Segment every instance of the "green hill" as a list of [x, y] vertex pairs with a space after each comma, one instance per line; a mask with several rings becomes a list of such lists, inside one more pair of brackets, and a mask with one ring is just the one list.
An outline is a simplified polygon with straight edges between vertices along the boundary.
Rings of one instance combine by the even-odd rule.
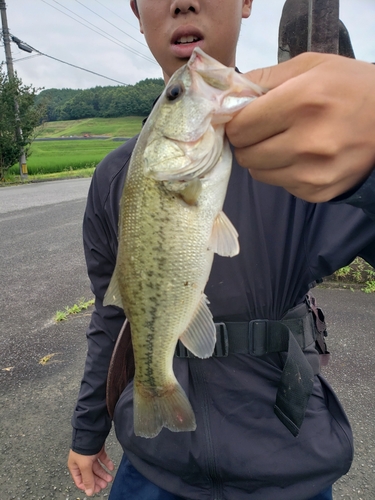
[[46, 120], [51, 121], [72, 120], [88, 118], [114, 118], [126, 116], [141, 116], [149, 113], [152, 107], [154, 100], [160, 95], [164, 88], [164, 80], [159, 78], [141, 80], [133, 85], [128, 85], [99, 87], [95, 87], [88, 89], [49, 89], [41, 91], [36, 97], [36, 104], [41, 104], [45, 107], [46, 115]]
[[56, 121], [46, 122], [37, 129], [37, 138], [57, 138], [75, 136], [97, 136], [120, 137], [131, 137], [137, 134], [141, 129], [143, 117], [132, 116], [127, 117], [111, 118], [92, 118], [64, 121]]

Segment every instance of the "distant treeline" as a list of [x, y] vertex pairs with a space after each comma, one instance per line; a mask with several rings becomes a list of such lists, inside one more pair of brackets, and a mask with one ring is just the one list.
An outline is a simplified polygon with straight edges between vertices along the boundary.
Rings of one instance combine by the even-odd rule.
[[43, 102], [46, 108], [46, 115], [45, 120], [50, 121], [70, 120], [99, 117], [105, 118], [127, 116], [145, 116], [150, 112], [153, 102], [162, 91], [164, 87], [164, 81], [161, 79], [146, 79], [139, 82], [134, 85], [124, 86], [115, 86], [97, 87], [89, 89], [80, 90], [68, 89], [50, 89], [44, 90], [37, 95], [36, 102]]

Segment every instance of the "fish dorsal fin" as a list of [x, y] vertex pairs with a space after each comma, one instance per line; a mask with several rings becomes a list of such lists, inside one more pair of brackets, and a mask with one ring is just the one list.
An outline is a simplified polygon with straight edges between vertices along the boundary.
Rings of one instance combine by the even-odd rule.
[[207, 358], [212, 355], [216, 341], [216, 329], [211, 312], [208, 307], [208, 301], [206, 296], [202, 295], [200, 302], [188, 327], [182, 335], [180, 339], [184, 346], [196, 356], [200, 358]]
[[222, 210], [217, 216], [214, 222], [212, 232], [209, 243], [209, 249], [222, 256], [233, 257], [239, 253], [238, 233], [231, 222]]
[[123, 308], [117, 275], [117, 266], [116, 266], [109, 285], [104, 297], [103, 304], [105, 306], [109, 305], [113, 305], [118, 307]]

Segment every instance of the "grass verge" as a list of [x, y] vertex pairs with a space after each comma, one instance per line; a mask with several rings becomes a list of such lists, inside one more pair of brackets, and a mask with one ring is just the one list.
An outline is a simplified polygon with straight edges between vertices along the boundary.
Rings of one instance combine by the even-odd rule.
[[325, 284], [331, 283], [337, 286], [340, 286], [348, 288], [359, 288], [366, 293], [375, 293], [375, 269], [365, 261], [358, 256], [353, 262], [337, 271], [332, 275], [324, 279]]
[[89, 300], [87, 301], [86, 302], [84, 298], [82, 298], [77, 303], [72, 306], [68, 306], [62, 311], [57, 311], [55, 315], [54, 319], [56, 322], [60, 322], [66, 320], [68, 316], [77, 314], [84, 310], [87, 310], [90, 306], [94, 304], [94, 299]]

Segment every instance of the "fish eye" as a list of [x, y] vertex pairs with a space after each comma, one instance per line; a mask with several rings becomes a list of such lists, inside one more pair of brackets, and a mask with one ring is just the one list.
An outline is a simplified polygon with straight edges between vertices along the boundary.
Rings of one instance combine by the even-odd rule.
[[176, 83], [174, 83], [167, 88], [166, 92], [166, 96], [169, 101], [173, 101], [175, 100], [183, 94], [184, 90], [184, 86], [181, 81]]

